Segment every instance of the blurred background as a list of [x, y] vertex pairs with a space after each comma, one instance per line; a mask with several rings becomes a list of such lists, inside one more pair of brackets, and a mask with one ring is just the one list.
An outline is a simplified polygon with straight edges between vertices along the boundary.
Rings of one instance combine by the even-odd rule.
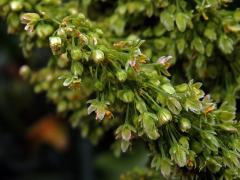
[[80, 135], [80, 130], [71, 128], [70, 125], [66, 119], [62, 119], [56, 115], [54, 106], [45, 98], [45, 94], [34, 94], [33, 87], [23, 80], [19, 75], [19, 68], [26, 63], [35, 68], [39, 68], [47, 63], [48, 56], [48, 52], [42, 51], [33, 53], [37, 55], [29, 59], [24, 59], [17, 37], [6, 34], [6, 25], [3, 20], [0, 20], [0, 180], [43, 180], [56, 180], [84, 180], [119, 179], [120, 174], [136, 166], [143, 167], [147, 162], [147, 155], [144, 151], [144, 147], [140, 144], [136, 146], [129, 154], [125, 154], [120, 158], [116, 158], [110, 148], [112, 142], [114, 137], [111, 133], [101, 140], [98, 146], [92, 146], [90, 142], [86, 139], [82, 139]]

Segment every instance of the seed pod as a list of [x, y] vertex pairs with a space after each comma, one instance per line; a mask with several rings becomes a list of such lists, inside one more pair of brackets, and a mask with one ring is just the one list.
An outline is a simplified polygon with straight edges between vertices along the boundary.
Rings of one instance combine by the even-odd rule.
[[71, 56], [72, 60], [79, 61], [80, 60], [82, 56], [82, 53], [80, 49], [81, 48], [75, 47], [71, 49]]
[[121, 90], [117, 92], [117, 95], [119, 99], [126, 103], [129, 103], [133, 101], [134, 99], [134, 93], [129, 89], [124, 89], [126, 90]]
[[98, 64], [102, 62], [103, 62], [105, 57], [103, 52], [100, 50], [93, 50], [91, 55], [91, 59], [96, 63]]
[[217, 161], [213, 158], [209, 158], [208, 156], [206, 163], [207, 167], [212, 173], [216, 173], [217, 172], [221, 169], [222, 165]]
[[182, 132], [187, 132], [190, 128], [191, 130], [191, 124], [190, 120], [189, 120], [186, 118], [181, 118], [179, 122], [179, 127]]
[[158, 130], [155, 124], [157, 117], [154, 116], [156, 115], [148, 112], [144, 112], [141, 116], [141, 118], [143, 129], [145, 133], [148, 137], [149, 138], [153, 140], [155, 140], [159, 138], [160, 134], [159, 135]]
[[117, 79], [121, 82], [124, 82], [127, 78], [127, 74], [124, 70], [120, 70], [118, 71], [117, 71], [116, 75]]
[[170, 112], [170, 111], [165, 108], [161, 108], [158, 112], [157, 115], [159, 124], [162, 125], [166, 124], [170, 121], [172, 120], [172, 116]]
[[81, 76], [83, 72], [83, 66], [80, 62], [74, 61], [72, 61], [71, 69], [72, 73], [76, 76]]
[[62, 54], [61, 53], [62, 45], [62, 41], [60, 37], [54, 36], [53, 36], [49, 38], [50, 44], [51, 49], [53, 54], [56, 55]]
[[37, 24], [36, 32], [38, 36], [38, 37], [43, 39], [47, 37], [52, 34], [54, 30], [52, 26], [48, 24], [39, 24], [38, 26]]

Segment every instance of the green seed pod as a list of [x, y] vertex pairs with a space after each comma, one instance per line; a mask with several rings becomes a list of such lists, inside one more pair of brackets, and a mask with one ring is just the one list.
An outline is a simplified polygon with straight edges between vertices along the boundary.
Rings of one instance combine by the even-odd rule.
[[123, 100], [123, 101], [128, 103], [133, 101], [134, 97], [134, 93], [130, 90], [126, 90], [123, 94], [122, 98]]
[[96, 63], [98, 64], [102, 62], [103, 62], [105, 57], [103, 52], [100, 50], [93, 50], [91, 55], [91, 59]]
[[191, 149], [196, 153], [198, 154], [202, 152], [203, 148], [202, 150], [202, 145], [198, 142], [197, 141], [193, 141], [192, 146], [191, 144]]
[[213, 173], [214, 173], [218, 172], [221, 168], [222, 166], [219, 162], [218, 164], [218, 160], [217, 162], [216, 160], [212, 158], [208, 158], [207, 161], [206, 166], [207, 164], [207, 168]]
[[116, 76], [117, 78], [120, 82], [124, 82], [127, 78], [127, 74], [124, 70], [120, 70], [116, 72]]
[[147, 108], [145, 102], [142, 100], [136, 100], [136, 109], [141, 113], [143, 113], [147, 111]]
[[53, 36], [49, 38], [50, 45], [52, 52], [54, 55], [58, 55], [61, 54], [62, 45], [62, 41], [60, 37], [54, 36]]
[[37, 24], [36, 32], [38, 36], [38, 37], [43, 39], [49, 36], [53, 33], [54, 30], [52, 26], [48, 24], [39, 24], [38, 26]]
[[23, 6], [23, 2], [19, 1], [11, 1], [10, 3], [10, 7], [12, 11], [18, 11], [22, 10]]
[[162, 85], [161, 88], [166, 92], [170, 94], [174, 94], [175, 93], [175, 89], [173, 87], [170, 83], [166, 83]]
[[168, 122], [172, 120], [172, 116], [170, 111], [165, 108], [161, 108], [158, 112], [157, 114], [159, 125], [163, 125], [168, 123]]
[[76, 76], [81, 76], [83, 72], [83, 66], [80, 62], [74, 61], [72, 61], [72, 64], [71, 69], [72, 73]]
[[82, 55], [81, 49], [77, 47], [75, 47], [71, 49], [71, 56], [72, 60], [79, 61], [81, 59]]
[[183, 93], [187, 91], [188, 89], [188, 85], [186, 83], [182, 83], [184, 84], [181, 84], [175, 87], [176, 88], [176, 92]]
[[29, 66], [25, 65], [21, 66], [21, 67], [19, 71], [19, 74], [25, 79], [29, 78], [31, 74], [31, 70]]
[[181, 118], [179, 122], [179, 127], [182, 132], [187, 132], [190, 128], [191, 130], [191, 123], [189, 119], [185, 118]]

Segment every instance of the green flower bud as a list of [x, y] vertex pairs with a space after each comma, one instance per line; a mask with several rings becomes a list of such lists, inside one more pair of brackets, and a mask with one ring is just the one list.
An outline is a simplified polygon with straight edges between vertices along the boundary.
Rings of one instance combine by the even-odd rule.
[[83, 66], [80, 62], [74, 61], [72, 61], [72, 64], [71, 69], [72, 73], [76, 76], [81, 76], [83, 72]]
[[17, 1], [11, 1], [10, 3], [10, 7], [12, 11], [18, 11], [22, 10], [23, 6], [23, 2], [19, 1], [15, 0]]
[[43, 39], [49, 36], [53, 33], [54, 30], [52, 26], [48, 24], [39, 24], [38, 26], [37, 24], [36, 32], [38, 36], [38, 37]]
[[168, 122], [172, 120], [172, 116], [170, 111], [165, 108], [161, 108], [158, 112], [157, 115], [160, 126], [161, 125], [167, 124]]
[[188, 90], [188, 86], [185, 82], [184, 84], [181, 84], [175, 87], [177, 92], [182, 93], [186, 92]]
[[58, 55], [61, 54], [62, 45], [62, 41], [60, 37], [54, 36], [49, 38], [50, 44], [51, 50], [52, 48], [52, 52], [54, 55]]
[[103, 82], [102, 82], [98, 80], [97, 80], [94, 85], [95, 89], [98, 91], [102, 91], [104, 89], [104, 85]]
[[124, 82], [127, 78], [127, 73], [123, 70], [119, 70], [118, 72], [117, 70], [116, 76], [120, 82]]
[[31, 74], [31, 70], [29, 66], [25, 65], [21, 66], [21, 67], [19, 71], [19, 74], [25, 79], [29, 78]]
[[165, 83], [167, 84], [163, 84], [161, 87], [164, 91], [170, 94], [174, 94], [175, 93], [175, 89], [173, 87], [170, 83]]
[[153, 140], [155, 140], [159, 138], [160, 134], [159, 135], [158, 130], [155, 124], [155, 123], [157, 119], [156, 115], [148, 112], [144, 112], [140, 117], [140, 119], [142, 122], [142, 124], [144, 132], [148, 137], [149, 138]]
[[166, 178], [167, 178], [169, 177], [171, 173], [172, 167], [173, 164], [171, 160], [167, 158], [162, 158], [160, 161], [160, 167], [162, 175]]
[[122, 152], [126, 152], [127, 150], [131, 144], [129, 141], [122, 140], [121, 143], [121, 148]]
[[191, 130], [191, 124], [190, 120], [189, 120], [185, 118], [181, 118], [179, 122], [179, 127], [182, 132], [187, 132], [190, 128]]
[[117, 96], [118, 94], [118, 98], [122, 100], [123, 102], [128, 103], [132, 102], [134, 99], [134, 94], [131, 90], [127, 89], [128, 90], [122, 90], [118, 91]]
[[76, 61], [80, 60], [82, 56], [82, 53], [80, 48], [79, 47], [75, 47], [71, 49], [71, 58]]
[[182, 146], [178, 144], [173, 144], [175, 145], [172, 145], [169, 151], [171, 158], [171, 159], [175, 161], [179, 167], [184, 167], [187, 163], [187, 153], [186, 149]]
[[201, 143], [200, 143], [196, 141], [194, 141], [191, 146], [191, 148], [194, 152], [198, 154], [202, 152], [203, 148], [202, 150], [202, 146]]
[[36, 13], [26, 13], [21, 16], [21, 20], [22, 24], [35, 23], [36, 23], [40, 20], [40, 16]]
[[182, 107], [180, 103], [177, 99], [173, 97], [169, 97], [167, 100], [166, 104], [168, 108], [172, 113], [177, 115], [178, 114], [181, 112], [182, 108]]
[[210, 158], [208, 157], [206, 164], [208, 169], [213, 173], [215, 173], [219, 171], [221, 169], [222, 165], [219, 163], [217, 162], [219, 161], [214, 160], [216, 159]]
[[147, 108], [145, 102], [142, 100], [136, 100], [136, 109], [141, 113], [143, 113], [147, 111]]
[[102, 62], [103, 62], [105, 57], [103, 52], [100, 50], [93, 50], [91, 56], [91, 57], [94, 62], [98, 64]]
[[189, 139], [190, 138], [183, 136], [179, 139], [179, 142], [184, 148], [189, 149], [189, 141], [188, 143]]

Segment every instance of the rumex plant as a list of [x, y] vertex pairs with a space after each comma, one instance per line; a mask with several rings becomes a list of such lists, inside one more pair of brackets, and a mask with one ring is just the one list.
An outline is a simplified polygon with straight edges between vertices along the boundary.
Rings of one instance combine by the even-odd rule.
[[[46, 66], [37, 70], [32, 70], [27, 64], [20, 69], [21, 76], [33, 84], [36, 92], [46, 92], [46, 96], [55, 104], [59, 113], [69, 119], [74, 127], [80, 127], [83, 136], [87, 136], [94, 144], [109, 130], [115, 133], [116, 140], [113, 144], [115, 153], [125, 152], [131, 149], [137, 139], [145, 143], [150, 156], [150, 162], [146, 171], [134, 171], [127, 173], [120, 178], [124, 179], [135, 178], [139, 176], [149, 178], [161, 175], [167, 178], [181, 176], [187, 178], [211, 178], [234, 179], [239, 178], [239, 155], [240, 149], [239, 124], [235, 116], [235, 95], [230, 93], [236, 92], [237, 80], [233, 80], [229, 87], [212, 85], [214, 89], [222, 87], [228, 92], [217, 100], [221, 101], [220, 107], [201, 88], [201, 83], [190, 80], [186, 83], [176, 83], [186, 79], [179, 77], [179, 70], [173, 71], [179, 64], [173, 65], [178, 61], [185, 61], [187, 68], [181, 68], [188, 78], [200, 79], [209, 83], [205, 68], [211, 68], [211, 59], [216, 61], [218, 56], [228, 61], [226, 66], [237, 67], [230, 64], [237, 63], [237, 52], [239, 11], [221, 10], [227, 1], [196, 1], [192, 2], [180, 1], [120, 1], [110, 4], [115, 10], [103, 13], [101, 17], [89, 19], [91, 7], [95, 3], [101, 5], [100, 1], [71, 1], [63, 3], [59, 0], [49, 0], [41, 1], [33, 0], [28, 2], [19, 0], [7, 1], [1, 0], [0, 4], [2, 16], [6, 17], [8, 24], [8, 32], [18, 34], [24, 54], [29, 57], [36, 48], [50, 48], [52, 53]], [[142, 25], [144, 17], [158, 19], [154, 25]], [[215, 32], [221, 18], [230, 16], [229, 20], [224, 23], [219, 31]], [[174, 83], [169, 79], [170, 75], [168, 70], [170, 66], [174, 77]], [[223, 78], [221, 72], [215, 72], [216, 78]], [[225, 64], [218, 64], [216, 68], [224, 68]], [[216, 48], [221, 55], [214, 54]], [[234, 71], [234, 77], [238, 76], [238, 71]], [[211, 22], [206, 20], [211, 18], [216, 18]]]

